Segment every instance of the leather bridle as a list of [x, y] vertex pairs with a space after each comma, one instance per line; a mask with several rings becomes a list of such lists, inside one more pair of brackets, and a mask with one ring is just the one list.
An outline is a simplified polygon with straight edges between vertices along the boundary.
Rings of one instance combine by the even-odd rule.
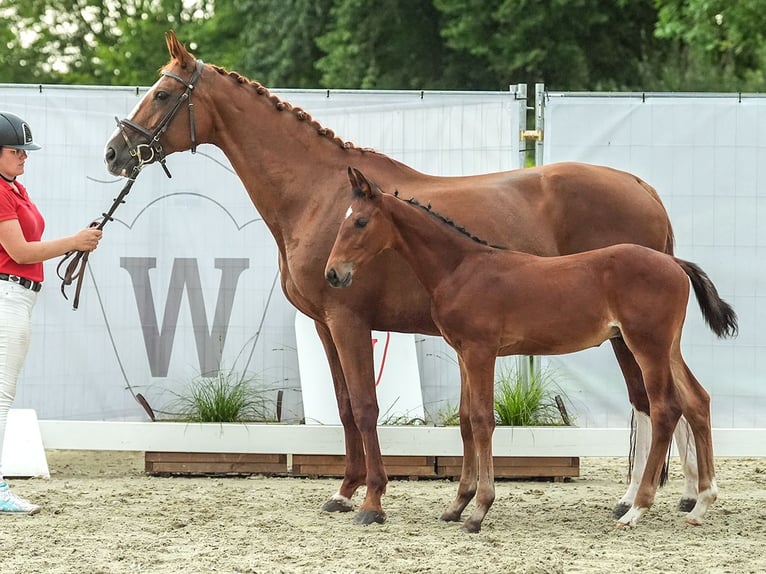
[[[190, 122], [191, 152], [196, 153], [197, 144], [196, 137], [196, 128], [192, 93], [198, 80], [201, 76], [204, 63], [200, 60], [196, 60], [195, 70], [191, 78], [188, 82], [179, 76], [163, 69], [161, 75], [174, 79], [186, 87], [185, 91], [179, 96], [175, 104], [152, 131], [126, 118], [121, 120], [115, 117], [119, 129], [132, 157], [136, 158], [137, 164], [133, 171], [142, 169], [144, 165], [159, 161], [168, 177], [172, 177], [165, 163], [165, 154], [159, 140], [166, 131], [177, 113], [185, 102], [188, 104]], [[126, 131], [125, 126], [141, 134], [146, 138], [146, 142], [133, 145]]]
[[[172, 177], [165, 163], [165, 154], [159, 140], [185, 102], [188, 106], [190, 120], [191, 152], [196, 153], [197, 144], [192, 93], [201, 76], [204, 64], [201, 60], [196, 60], [195, 70], [188, 82], [174, 73], [164, 70], [161, 75], [175, 79], [187, 88], [178, 98], [175, 104], [152, 131], [128, 119], [119, 120], [115, 117], [120, 132], [128, 148], [130, 154], [137, 162], [120, 194], [115, 198], [108, 212], [102, 214], [102, 220], [92, 222], [89, 226], [101, 230], [107, 222], [113, 220], [113, 215], [119, 205], [123, 203], [138, 175], [145, 165], [158, 161], [168, 177]], [[62, 280], [61, 293], [67, 299], [65, 287], [77, 281], [72, 309], [77, 309], [85, 270], [90, 252], [70, 251], [64, 255], [57, 267], [57, 275]], [[147, 142], [134, 145], [125, 130], [125, 126], [145, 136]], [[66, 265], [63, 274], [61, 268]]]

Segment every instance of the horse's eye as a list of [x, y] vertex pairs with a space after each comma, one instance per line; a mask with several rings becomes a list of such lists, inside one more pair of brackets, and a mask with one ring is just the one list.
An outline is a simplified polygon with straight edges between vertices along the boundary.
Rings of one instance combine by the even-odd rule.
[[355, 221], [355, 227], [359, 228], [363, 228], [367, 225], [368, 221], [366, 218], [360, 218]]
[[166, 91], [159, 90], [161, 91], [157, 91], [155, 95], [155, 99], [159, 101], [164, 101], [168, 99], [169, 95]]

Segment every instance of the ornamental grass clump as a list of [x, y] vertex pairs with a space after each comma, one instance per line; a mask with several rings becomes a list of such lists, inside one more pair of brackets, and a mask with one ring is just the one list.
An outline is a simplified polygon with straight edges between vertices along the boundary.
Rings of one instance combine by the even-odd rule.
[[539, 371], [533, 372], [527, 380], [515, 369], [500, 370], [495, 383], [495, 392], [494, 403], [496, 424], [503, 426], [536, 426], [569, 425], [568, 416], [564, 408], [559, 389], [555, 385], [550, 374]]
[[266, 391], [259, 387], [257, 380], [241, 377], [231, 372], [219, 371], [216, 375], [199, 377], [192, 382], [186, 395], [179, 397], [179, 415], [186, 420], [196, 422], [263, 422], [275, 420], [273, 414], [272, 401], [268, 399]]

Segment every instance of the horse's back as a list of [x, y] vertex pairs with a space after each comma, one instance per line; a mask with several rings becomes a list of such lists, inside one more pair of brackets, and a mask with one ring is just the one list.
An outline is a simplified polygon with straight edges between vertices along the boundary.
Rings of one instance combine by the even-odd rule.
[[572, 162], [562, 162], [549, 165], [474, 176], [450, 178], [436, 178], [399, 187], [402, 194], [415, 196], [490, 243], [533, 254], [548, 256], [572, 254], [621, 243], [634, 243], [668, 253], [673, 253], [673, 232], [667, 213], [655, 190], [635, 175], [608, 167]]

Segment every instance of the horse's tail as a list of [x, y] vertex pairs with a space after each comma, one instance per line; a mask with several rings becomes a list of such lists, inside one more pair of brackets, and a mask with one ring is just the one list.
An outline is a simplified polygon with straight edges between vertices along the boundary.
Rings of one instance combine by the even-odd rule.
[[704, 271], [697, 265], [691, 262], [675, 258], [676, 262], [680, 265], [690, 279], [694, 291], [704, 319], [707, 324], [718, 337], [735, 337], [738, 331], [737, 316], [733, 308], [720, 297], [712, 281]]

